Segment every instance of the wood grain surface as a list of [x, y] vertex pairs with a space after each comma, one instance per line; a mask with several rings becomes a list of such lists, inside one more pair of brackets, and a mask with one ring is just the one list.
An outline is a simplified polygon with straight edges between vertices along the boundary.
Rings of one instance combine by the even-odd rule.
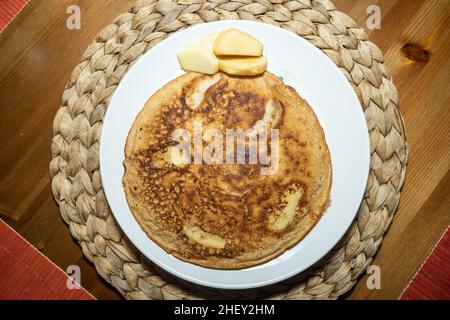
[[[117, 299], [121, 296], [97, 274], [95, 269], [84, 257], [80, 248], [72, 238], [60, 215], [52, 196], [49, 172], [50, 150], [53, 118], [60, 105], [63, 89], [86, 47], [101, 29], [112, 22], [117, 15], [127, 10], [132, 1], [108, 0], [95, 1], [83, 0], [32, 0], [0, 36], [0, 216], [29, 241], [64, 270], [70, 265], [79, 265], [82, 271], [81, 278], [82, 285], [99, 299]], [[346, 299], [397, 299], [410, 281], [450, 223], [450, 59], [450, 0], [334, 0], [336, 7], [350, 16], [361, 26], [366, 27], [367, 7], [374, 4], [381, 8], [381, 29], [367, 30], [371, 41], [378, 45], [385, 54], [386, 65], [391, 72], [400, 95], [400, 106], [405, 122], [410, 152], [406, 183], [402, 193], [400, 207], [373, 263], [381, 268], [381, 290], [369, 290], [366, 285], [367, 274], [351, 292], [346, 295]], [[81, 30], [70, 30], [66, 27], [67, 7], [74, 4], [81, 7]]]

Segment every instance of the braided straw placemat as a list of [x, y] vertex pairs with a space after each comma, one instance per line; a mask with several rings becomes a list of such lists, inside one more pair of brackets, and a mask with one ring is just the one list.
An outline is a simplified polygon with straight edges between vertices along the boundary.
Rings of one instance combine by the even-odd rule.
[[[334, 299], [351, 289], [370, 263], [378, 249], [399, 202], [400, 190], [404, 181], [408, 152], [402, 118], [398, 109], [398, 94], [383, 64], [383, 55], [375, 45], [367, 40], [367, 35], [351, 18], [336, 9], [329, 0], [259, 0], [255, 2], [248, 0], [189, 0], [167, 1], [141, 0], [101, 31], [85, 52], [79, 65], [75, 68], [63, 95], [61, 107], [56, 114], [53, 127], [52, 159], [50, 166], [53, 193], [65, 222], [69, 225], [71, 234], [77, 239], [85, 255], [95, 266], [100, 275], [119, 290], [124, 297], [130, 299], [157, 299], [251, 297], [287, 299]], [[364, 109], [370, 133], [371, 151], [371, 168], [365, 195], [356, 218], [346, 235], [332, 251], [311, 269], [291, 279], [272, 286], [253, 290], [223, 291], [200, 287], [177, 279], [160, 270], [137, 251], [119, 228], [108, 207], [102, 187], [99, 171], [99, 140], [103, 117], [111, 98], [121, 79], [137, 59], [159, 42], [173, 33], [195, 24], [223, 19], [239, 19], [256, 20], [282, 27], [303, 37], [327, 54], [341, 70], [353, 87]]]

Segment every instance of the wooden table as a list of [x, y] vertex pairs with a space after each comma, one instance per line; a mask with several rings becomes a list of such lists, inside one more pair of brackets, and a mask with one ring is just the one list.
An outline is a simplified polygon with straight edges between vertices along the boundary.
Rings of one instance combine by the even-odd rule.
[[[3, 219], [64, 270], [70, 265], [79, 265], [82, 271], [81, 278], [82, 285], [99, 299], [118, 299], [120, 295], [98, 275], [93, 267], [84, 257], [80, 248], [72, 238], [67, 227], [63, 222], [52, 196], [49, 169], [52, 122], [59, 105], [64, 87], [85, 49], [99, 31], [121, 13], [126, 11], [131, 1], [105, 0], [100, 1], [78, 0], [33, 0], [0, 36], [0, 214]], [[374, 263], [381, 268], [381, 290], [367, 290], [365, 278], [347, 295], [347, 299], [397, 299], [428, 255], [450, 223], [450, 63], [448, 58], [450, 50], [450, 0], [334, 0], [336, 7], [349, 15], [361, 26], [366, 26], [367, 6], [374, 4], [380, 6], [382, 15], [381, 30], [368, 31], [371, 40], [381, 48], [400, 94], [401, 110], [405, 120], [410, 150], [408, 173], [399, 209]], [[66, 29], [67, 7], [73, 4], [81, 6], [82, 30]]]

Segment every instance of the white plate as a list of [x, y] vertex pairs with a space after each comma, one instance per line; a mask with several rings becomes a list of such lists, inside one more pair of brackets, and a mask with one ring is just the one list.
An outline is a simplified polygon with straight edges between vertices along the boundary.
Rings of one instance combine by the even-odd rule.
[[[105, 116], [101, 137], [100, 154], [100, 168], [103, 185], [108, 202], [117, 221], [130, 240], [142, 253], [159, 266], [176, 276], [195, 283], [216, 288], [233, 289], [252, 288], [271, 284], [293, 276], [309, 267], [327, 253], [345, 233], [355, 216], [360, 204], [367, 181], [369, 166], [369, 142], [368, 131], [363, 112], [356, 96], [343, 74], [327, 56], [306, 40], [287, 31], [267, 24], [245, 21], [218, 21], [194, 26], [175, 34], [158, 44], [138, 60], [120, 83], [113, 97]], [[320, 220], [301, 242], [277, 258], [258, 266], [241, 270], [215, 270], [184, 262], [167, 253], [145, 235], [129, 209], [121, 181], [123, 174], [124, 147], [128, 133], [136, 116], [150, 96], [169, 81], [184, 73], [179, 66], [176, 54], [186, 43], [197, 42], [208, 33], [234, 27], [248, 32], [261, 40], [265, 48], [264, 53], [268, 59], [268, 70], [281, 77], [304, 97], [315, 111], [324, 130], [332, 158], [333, 180], [331, 191], [331, 205]]]

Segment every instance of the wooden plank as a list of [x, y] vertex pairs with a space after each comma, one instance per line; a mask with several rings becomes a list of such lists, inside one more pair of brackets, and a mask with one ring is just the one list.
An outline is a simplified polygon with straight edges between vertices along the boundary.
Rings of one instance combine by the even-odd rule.
[[[449, 174], [450, 162], [450, 114], [449, 110], [450, 96], [448, 85], [450, 78], [450, 65], [446, 53], [450, 48], [449, 20], [450, 12], [449, 1], [436, 1], [378, 1], [382, 14], [382, 29], [369, 32], [371, 41], [375, 43], [384, 51], [386, 64], [391, 72], [400, 95], [400, 106], [405, 122], [410, 150], [410, 155], [406, 181], [402, 194], [400, 206], [393, 223], [383, 242], [380, 251], [372, 263], [381, 267], [382, 290], [368, 290], [365, 277], [347, 297], [355, 299], [397, 299], [450, 223], [450, 205], [448, 201], [450, 186]], [[418, 62], [407, 59], [402, 52], [402, 48], [408, 43], [419, 45], [432, 53], [429, 62]], [[364, 25], [363, 12], [359, 11], [356, 20], [360, 25]], [[373, 1], [360, 1], [366, 3], [360, 8], [365, 8]], [[335, 1], [338, 8], [342, 1]]]
[[[99, 298], [114, 299], [121, 297], [114, 289], [103, 281], [94, 268], [84, 257], [80, 248], [72, 238], [51, 195], [51, 182], [48, 169], [51, 158], [50, 150], [53, 118], [60, 105], [62, 92], [83, 52], [99, 31], [110, 23], [119, 14], [126, 11], [130, 2], [125, 1], [53, 0], [42, 1], [33, 0], [0, 36], [0, 121], [1, 125], [0, 156], [0, 213], [15, 229], [65, 271], [69, 265], [76, 264], [81, 268], [81, 281], [92, 294]], [[66, 28], [67, 8], [71, 4], [79, 5], [82, 12], [82, 21], [81, 30], [70, 30]]]

